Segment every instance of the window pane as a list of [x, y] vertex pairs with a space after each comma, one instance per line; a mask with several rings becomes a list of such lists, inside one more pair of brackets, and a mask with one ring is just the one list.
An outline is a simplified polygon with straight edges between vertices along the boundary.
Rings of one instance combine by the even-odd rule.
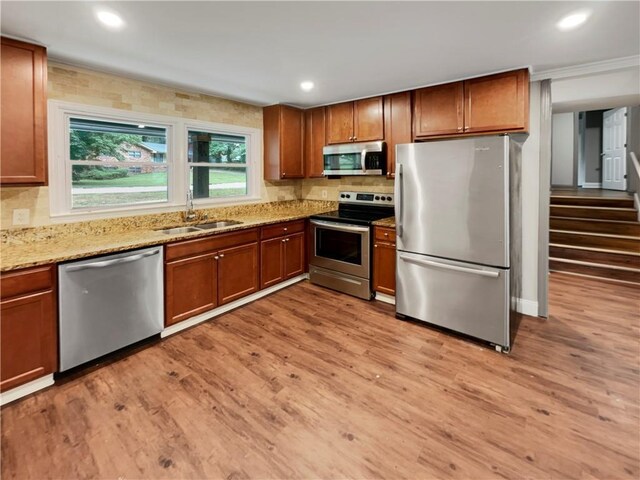
[[192, 166], [190, 169], [190, 184], [194, 198], [207, 198], [220, 197], [243, 196], [248, 194], [247, 187], [247, 167], [233, 168], [198, 166]]
[[166, 202], [168, 198], [167, 166], [151, 163], [147, 165], [108, 164], [104, 166], [82, 165], [72, 164], [72, 208], [95, 207], [105, 207], [123, 205], [131, 205], [152, 202]]
[[188, 135], [188, 161], [195, 163], [239, 164], [246, 164], [246, 138], [241, 136], [189, 130]]
[[167, 132], [165, 128], [120, 123], [77, 118], [70, 118], [70, 145], [69, 158], [73, 161], [90, 161], [123, 162], [129, 161], [157, 163], [165, 163], [167, 152]]

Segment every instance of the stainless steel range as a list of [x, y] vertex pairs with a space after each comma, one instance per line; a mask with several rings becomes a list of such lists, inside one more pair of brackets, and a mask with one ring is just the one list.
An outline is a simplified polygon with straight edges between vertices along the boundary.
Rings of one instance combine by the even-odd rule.
[[341, 192], [338, 210], [311, 216], [311, 224], [313, 239], [313, 248], [310, 260], [310, 282], [365, 299], [372, 299], [371, 282], [371, 226], [373, 221], [392, 216], [394, 212], [393, 193]]

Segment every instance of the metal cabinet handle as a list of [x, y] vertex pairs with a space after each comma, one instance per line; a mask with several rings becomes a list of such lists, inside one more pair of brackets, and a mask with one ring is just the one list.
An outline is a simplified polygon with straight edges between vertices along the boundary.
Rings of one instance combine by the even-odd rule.
[[285, 227], [283, 229], [285, 232], [289, 230], [287, 229], [289, 228]]
[[219, 259], [219, 256], [214, 256], [214, 259], [217, 260]]
[[286, 239], [282, 239], [282, 241], [281, 239], [282, 243], [284, 243]]
[[389, 236], [389, 233], [388, 232], [384, 232], [384, 236], [387, 237]]
[[220, 255], [219, 253], [219, 257], [222, 258], [224, 257], [224, 254], [221, 253]]
[[148, 252], [131, 256], [110, 260], [97, 262], [89, 264], [74, 266], [67, 267], [66, 271], [73, 272], [82, 270], [89, 269], [103, 268], [115, 265], [134, 262], [142, 259], [146, 257], [152, 256], [160, 253], [160, 250], [156, 250]]

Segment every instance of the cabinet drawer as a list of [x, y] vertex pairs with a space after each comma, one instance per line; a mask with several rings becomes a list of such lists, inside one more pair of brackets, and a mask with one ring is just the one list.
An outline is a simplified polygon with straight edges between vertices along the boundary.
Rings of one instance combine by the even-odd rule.
[[55, 274], [53, 265], [46, 265], [48, 266], [37, 267], [29, 269], [18, 270], [14, 272], [3, 273], [0, 277], [0, 295], [2, 299], [8, 298], [28, 293], [50, 289], [55, 284]]
[[264, 227], [262, 229], [261, 237], [263, 240], [296, 233], [303, 232], [304, 230], [304, 220], [298, 220], [300, 221], [295, 221], [277, 224]]
[[395, 243], [396, 239], [396, 234], [395, 230], [389, 228], [375, 227], [375, 240], [379, 241]]
[[168, 261], [190, 256], [214, 251], [220, 249], [258, 241], [258, 230], [254, 228], [237, 232], [226, 233], [198, 239], [182, 241], [167, 245], [165, 249], [165, 260]]

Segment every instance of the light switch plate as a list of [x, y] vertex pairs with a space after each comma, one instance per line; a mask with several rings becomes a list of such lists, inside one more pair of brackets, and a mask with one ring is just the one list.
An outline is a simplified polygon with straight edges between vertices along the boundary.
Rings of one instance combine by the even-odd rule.
[[326, 199], [327, 197], [327, 191], [328, 190], [324, 189], [321, 191], [321, 195], [323, 199]]
[[13, 209], [13, 225], [28, 225], [30, 222], [30, 209]]

